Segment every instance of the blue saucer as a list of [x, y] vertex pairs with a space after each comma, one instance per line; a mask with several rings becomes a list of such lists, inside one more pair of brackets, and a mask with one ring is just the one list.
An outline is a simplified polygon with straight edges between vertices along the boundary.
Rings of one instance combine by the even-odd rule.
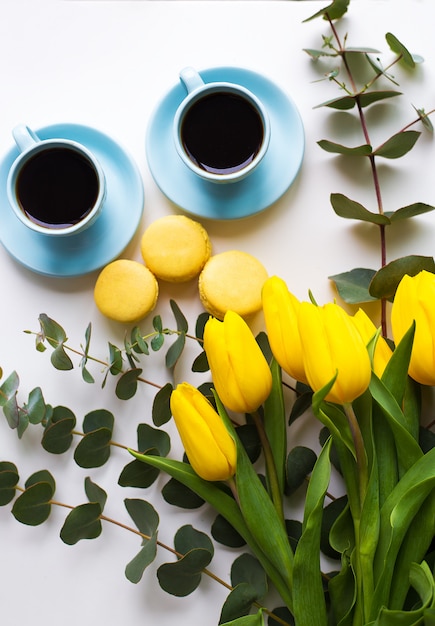
[[60, 137], [74, 140], [82, 143], [91, 150], [99, 161], [105, 173], [107, 186], [107, 195], [101, 214], [94, 224], [84, 231], [74, 235], [56, 238], [34, 232], [21, 223], [9, 207], [6, 192], [6, 182], [10, 166], [18, 155], [16, 146], [8, 152], [0, 163], [0, 240], [7, 251], [19, 262], [33, 271], [47, 276], [69, 277], [82, 275], [99, 269], [117, 257], [128, 244], [136, 231], [142, 215], [144, 200], [144, 194], [142, 180], [136, 165], [123, 149], [108, 136], [90, 127], [73, 124], [58, 124], [35, 130], [41, 139]]
[[181, 84], [177, 84], [162, 100], [152, 116], [147, 130], [146, 149], [149, 168], [156, 183], [168, 199], [189, 213], [204, 218], [228, 220], [250, 216], [267, 208], [280, 198], [293, 182], [301, 166], [305, 143], [303, 126], [297, 107], [280, 88], [264, 76], [249, 70], [233, 67], [219, 67], [199, 71], [205, 82], [218, 81], [234, 82], [246, 87], [261, 99], [268, 110], [271, 124], [271, 138], [268, 152], [256, 170], [244, 180], [230, 184], [215, 184], [201, 179], [188, 169], [176, 151], [172, 134], [172, 124], [176, 109], [187, 93]]

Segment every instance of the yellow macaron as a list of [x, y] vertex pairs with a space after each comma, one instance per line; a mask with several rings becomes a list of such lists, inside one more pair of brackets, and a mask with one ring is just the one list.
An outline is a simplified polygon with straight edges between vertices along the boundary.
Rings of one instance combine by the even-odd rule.
[[262, 305], [261, 295], [262, 287], [268, 276], [267, 271], [259, 260], [246, 252], [235, 250], [231, 250], [212, 256], [205, 265], [199, 277], [199, 296], [204, 307], [211, 315], [222, 320], [227, 311], [231, 310], [243, 317], [247, 318], [260, 310]]
[[201, 224], [185, 216], [179, 215], [170, 215], [155, 220], [144, 232], [141, 241], [141, 251], [145, 264], [157, 278], [170, 282], [183, 282], [193, 279], [199, 274], [211, 253], [211, 246], [208, 234]]
[[158, 296], [158, 283], [152, 272], [141, 263], [132, 260], [118, 259], [105, 266], [99, 275], [94, 288], [94, 297], [96, 305], [102, 314], [111, 319], [121, 322], [130, 323], [139, 321], [155, 308]]

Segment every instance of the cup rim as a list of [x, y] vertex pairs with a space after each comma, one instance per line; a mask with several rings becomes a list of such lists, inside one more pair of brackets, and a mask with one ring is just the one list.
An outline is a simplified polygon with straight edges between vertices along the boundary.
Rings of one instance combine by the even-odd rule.
[[[29, 148], [19, 153], [13, 162], [9, 170], [7, 178], [7, 194], [10, 206], [18, 218], [25, 226], [34, 231], [41, 234], [58, 237], [70, 235], [84, 230], [92, 224], [100, 213], [106, 197], [106, 181], [104, 172], [98, 160], [88, 148], [82, 144], [73, 140], [59, 137], [40, 140]], [[93, 167], [98, 180], [98, 195], [91, 210], [87, 213], [83, 219], [73, 225], [62, 228], [52, 228], [41, 225], [34, 222], [26, 216], [16, 197], [15, 191], [15, 187], [18, 176], [21, 169], [27, 161], [40, 151], [56, 147], [63, 148], [69, 148], [86, 157]]]
[[[173, 136], [176, 149], [180, 157], [188, 168], [200, 177], [211, 182], [220, 183], [236, 182], [243, 179], [249, 174], [260, 164], [266, 153], [270, 142], [271, 128], [269, 116], [265, 106], [257, 96], [251, 91], [242, 85], [224, 81], [215, 81], [206, 83], [188, 93], [178, 106], [174, 117], [173, 126]], [[198, 100], [206, 96], [208, 92], [215, 93], [221, 91], [229, 91], [246, 98], [254, 105], [261, 118], [263, 126], [263, 140], [260, 149], [251, 162], [243, 168], [235, 172], [224, 174], [216, 174], [205, 170], [196, 165], [189, 157], [183, 147], [181, 139], [181, 131], [182, 121], [189, 108]]]

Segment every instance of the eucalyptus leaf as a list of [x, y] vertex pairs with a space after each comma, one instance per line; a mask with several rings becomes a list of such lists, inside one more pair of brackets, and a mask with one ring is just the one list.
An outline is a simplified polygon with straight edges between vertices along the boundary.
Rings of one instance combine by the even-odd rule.
[[234, 587], [242, 583], [247, 583], [255, 590], [256, 596], [256, 600], [261, 600], [266, 594], [268, 590], [267, 579], [263, 568], [255, 557], [248, 553], [244, 553], [235, 560], [231, 568], [231, 583]]
[[151, 339], [151, 347], [154, 352], [156, 352], [160, 350], [164, 343], [164, 334], [160, 333], [156, 335]]
[[26, 480], [25, 484], [25, 488], [27, 489], [32, 486], [39, 483], [45, 483], [50, 485], [51, 491], [51, 497], [54, 495], [56, 487], [55, 481], [51, 473], [47, 470], [41, 470], [34, 473]]
[[372, 301], [377, 299], [369, 290], [372, 284], [372, 281], [377, 271], [366, 268], [355, 268], [355, 269], [328, 277], [334, 282], [341, 298], [346, 302], [350, 304], [355, 304]]
[[139, 552], [127, 565], [125, 569], [125, 575], [128, 580], [136, 585], [142, 578], [145, 570], [154, 560], [157, 553], [157, 535], [153, 535], [149, 540], [147, 540]]
[[140, 499], [125, 499], [124, 502], [126, 508], [130, 516], [140, 532], [147, 538], [149, 538], [156, 534], [159, 524], [159, 516], [152, 504]]
[[142, 368], [134, 368], [125, 372], [118, 380], [116, 386], [116, 396], [120, 399], [124, 400], [128, 400], [132, 398], [136, 393], [138, 384], [138, 379], [142, 373]]
[[170, 301], [170, 305], [176, 321], [177, 326], [177, 330], [181, 333], [187, 333], [188, 329], [188, 324], [187, 320], [179, 307], [175, 301], [171, 299]]
[[409, 152], [414, 146], [421, 134], [419, 131], [402, 131], [390, 137], [390, 138], [380, 146], [373, 151], [373, 155], [391, 159], [400, 158]]
[[45, 428], [41, 442], [42, 445], [45, 450], [53, 454], [61, 454], [67, 451], [70, 447], [73, 441], [73, 432], [76, 422], [75, 416], [70, 416], [52, 422]]
[[340, 557], [340, 553], [335, 550], [331, 545], [330, 540], [330, 536], [331, 530], [338, 518], [343, 512], [347, 504], [347, 496], [343, 496], [333, 500], [326, 506], [324, 508], [321, 526], [320, 548], [323, 554], [330, 558], [337, 559]]
[[16, 490], [15, 488], [19, 481], [19, 476], [17, 467], [11, 462], [2, 461], [0, 464], [0, 507], [10, 503], [14, 499]]
[[327, 152], [351, 156], [370, 156], [373, 152], [372, 148], [369, 144], [365, 144], [355, 147], [350, 147], [327, 140], [321, 140], [317, 142], [320, 147]]
[[407, 219], [435, 210], [435, 207], [421, 202], [419, 202], [400, 208], [393, 212], [386, 212], [385, 215], [389, 218], [392, 223], [403, 219]]
[[307, 477], [311, 472], [315, 464], [317, 457], [313, 450], [304, 446], [296, 446], [292, 448], [287, 457], [286, 469], [287, 479], [287, 488], [286, 493], [290, 494], [296, 491], [301, 485], [305, 483]]
[[41, 423], [44, 419], [46, 414], [46, 406], [41, 388], [37, 387], [32, 390], [29, 394], [28, 400], [23, 408], [26, 412], [28, 416], [29, 422], [33, 424], [37, 424]]
[[368, 222], [379, 225], [387, 225], [390, 223], [390, 219], [385, 215], [378, 213], [374, 213], [368, 210], [358, 202], [354, 201], [342, 194], [337, 193], [333, 193], [330, 197], [332, 207], [337, 215], [344, 218]]
[[390, 32], [388, 32], [385, 36], [387, 42], [391, 50], [397, 54], [400, 55], [405, 64], [413, 69], [415, 66], [415, 62], [413, 56], [407, 49], [398, 39], [397, 37]]
[[121, 472], [117, 483], [122, 487], [147, 488], [153, 484], [159, 475], [159, 470], [153, 467], [150, 467], [136, 460], [134, 460], [126, 465]]
[[85, 492], [88, 498], [89, 502], [97, 502], [101, 508], [101, 512], [103, 511], [107, 500], [107, 494], [104, 489], [103, 489], [88, 477], [85, 477]]
[[228, 547], [235, 548], [240, 548], [246, 544], [246, 542], [242, 536], [235, 530], [223, 516], [219, 514], [215, 519], [211, 527], [211, 535], [216, 541]]
[[221, 626], [265, 626], [264, 618], [262, 608], [256, 614], [252, 615], [243, 616], [229, 622], [225, 622], [225, 624], [221, 624]]
[[12, 513], [17, 520], [22, 523], [27, 525], [36, 526], [41, 524], [46, 521], [50, 514], [51, 510], [51, 500], [53, 493], [52, 484], [47, 482], [36, 482], [28, 487], [15, 501], [12, 508]]
[[148, 344], [143, 337], [139, 327], [135, 326], [131, 332], [131, 343], [134, 351], [138, 353], [138, 354], [142, 354], [149, 355], [149, 351]]
[[63, 328], [54, 320], [48, 317], [46, 314], [42, 313], [38, 318], [40, 323], [41, 328], [44, 339], [54, 348], [62, 344], [67, 340], [67, 336]]
[[112, 431], [107, 428], [100, 428], [86, 434], [79, 443], [76, 448], [74, 454], [74, 460], [81, 468], [93, 468], [102, 466], [106, 463], [110, 456], [111, 449], [110, 447], [112, 435]]
[[375, 273], [370, 284], [369, 290], [371, 295], [375, 298], [379, 298], [393, 299], [395, 293], [398, 285], [404, 275], [414, 276], [424, 269], [435, 274], [435, 262], [433, 257], [429, 257], [414, 255], [410, 255], [392, 261]]
[[204, 500], [197, 495], [196, 493], [172, 477], [163, 487], [161, 490], [162, 496], [166, 502], [174, 506], [190, 510], [198, 508], [204, 504]]
[[52, 364], [54, 368], [63, 371], [68, 371], [73, 369], [73, 363], [71, 359], [66, 352], [64, 348], [63, 344], [59, 344], [53, 351], [50, 358]]
[[97, 409], [87, 413], [84, 418], [83, 423], [83, 432], [88, 433], [101, 428], [106, 428], [112, 432], [114, 425], [114, 418], [113, 414], [109, 411], [105, 409]]
[[318, 17], [321, 17], [325, 19], [330, 19], [332, 20], [341, 18], [347, 11], [350, 0], [333, 0], [333, 2], [326, 7], [318, 11], [310, 17], [305, 19], [304, 22], [310, 21]]
[[60, 534], [62, 541], [68, 545], [73, 545], [84, 539], [93, 539], [99, 537], [102, 531], [102, 527], [100, 518], [101, 514], [101, 507], [99, 503], [85, 503], [74, 508], [68, 515], [61, 529]]
[[17, 392], [19, 388], [19, 383], [20, 383], [18, 374], [14, 370], [0, 386], [0, 406], [4, 406], [11, 398], [15, 398]]
[[154, 424], [159, 427], [166, 423], [171, 419], [172, 415], [170, 407], [170, 399], [173, 389], [173, 385], [170, 383], [166, 383], [157, 393], [154, 398], [152, 408], [152, 419]]
[[177, 338], [167, 351], [166, 356], [166, 367], [169, 369], [173, 369], [175, 366], [183, 351], [185, 345], [185, 341], [186, 337], [183, 331]]
[[248, 582], [242, 582], [233, 587], [233, 588], [223, 604], [220, 617], [220, 624], [225, 623], [235, 623], [231, 620], [238, 620], [238, 619], [248, 615], [254, 602], [258, 601], [258, 596], [256, 591]]
[[123, 362], [121, 350], [113, 344], [109, 342], [108, 344], [109, 352], [109, 372], [113, 375], [119, 375], [122, 371], [122, 366]]
[[207, 355], [205, 351], [202, 351], [194, 360], [192, 366], [192, 372], [204, 373], [205, 372], [209, 371], [210, 367], [209, 366]]

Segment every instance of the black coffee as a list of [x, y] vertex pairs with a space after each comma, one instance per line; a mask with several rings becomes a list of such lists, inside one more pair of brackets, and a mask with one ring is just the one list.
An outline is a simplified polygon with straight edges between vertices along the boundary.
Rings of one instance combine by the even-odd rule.
[[182, 143], [187, 153], [193, 162], [202, 169], [208, 172], [218, 174], [226, 174], [239, 171], [251, 163], [260, 150], [263, 140], [263, 125], [259, 114], [252, 104], [244, 98], [229, 92], [218, 92], [201, 98], [190, 107], [183, 120], [181, 131]]
[[47, 149], [39, 152], [25, 163], [16, 181], [16, 195], [23, 211], [29, 219], [37, 224], [53, 229], [61, 229], [75, 224], [81, 220], [90, 212], [98, 196], [99, 186], [97, 175], [94, 166], [85, 156], [72, 149], [60, 147]]

